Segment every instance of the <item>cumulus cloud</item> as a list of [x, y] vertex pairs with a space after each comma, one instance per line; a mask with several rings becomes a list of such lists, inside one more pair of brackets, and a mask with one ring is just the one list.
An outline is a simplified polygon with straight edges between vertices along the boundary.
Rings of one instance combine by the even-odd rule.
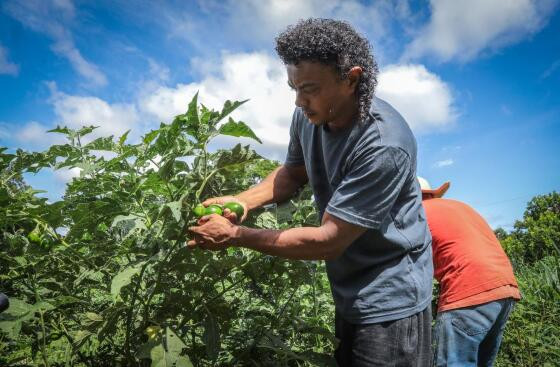
[[73, 179], [73, 178], [81, 176], [80, 175], [81, 169], [76, 167], [72, 168], [63, 168], [56, 170], [54, 170], [54, 175], [58, 182], [67, 183]]
[[53, 40], [52, 50], [59, 55], [67, 59], [74, 69], [81, 75], [94, 85], [102, 86], [107, 84], [107, 79], [104, 73], [94, 64], [85, 59], [75, 45], [72, 34], [69, 26], [75, 17], [75, 9], [71, 0], [58, 0], [49, 2], [40, 0], [30, 0], [26, 1], [6, 1], [3, 5], [3, 10], [12, 17], [27, 27], [39, 33], [45, 34]]
[[407, 48], [404, 54], [404, 60], [430, 55], [434, 55], [440, 60], [445, 61], [456, 59], [460, 61], [467, 61], [474, 58], [483, 52], [495, 50], [514, 43], [535, 33], [542, 29], [558, 4], [558, 0], [527, 0], [493, 1], [481, 0], [461, 1], [431, 0], [431, 17], [429, 22], [420, 30], [415, 38]]
[[285, 68], [279, 60], [264, 53], [255, 53], [224, 54], [218, 73], [210, 73], [203, 76], [199, 82], [187, 84], [179, 84], [174, 87], [161, 86], [142, 97], [139, 103], [143, 112], [153, 116], [160, 121], [169, 122], [175, 115], [185, 112], [188, 103], [195, 93], [199, 91], [200, 101], [208, 107], [219, 109], [225, 100], [230, 99], [240, 100], [249, 99], [251, 100], [234, 112], [233, 116], [247, 123], [263, 141], [275, 144], [286, 145], [289, 139], [289, 128], [294, 105], [294, 97], [288, 86]]
[[8, 52], [6, 48], [2, 47], [1, 43], [0, 46], [0, 74], [5, 74], [9, 75], [16, 76], [19, 74], [19, 65], [13, 63], [8, 60]]
[[52, 103], [56, 117], [56, 124], [67, 126], [74, 129], [78, 129], [86, 125], [100, 126], [91, 136], [106, 136], [111, 135], [120, 136], [130, 129], [135, 134], [140, 134], [144, 128], [140, 124], [140, 120], [136, 106], [131, 103], [109, 103], [97, 97], [69, 95], [58, 90], [55, 83], [51, 82], [47, 84], [51, 90], [51, 95], [50, 102]]
[[65, 138], [60, 135], [46, 132], [52, 128], [35, 121], [30, 121], [21, 128], [13, 133], [13, 136], [20, 146], [26, 149], [38, 151], [44, 149], [53, 144], [61, 144], [65, 142]]
[[[357, 0], [246, 0], [206, 0], [198, 3], [203, 16], [199, 17], [194, 16], [191, 9], [185, 10], [164, 8], [161, 19], [171, 36], [186, 39], [202, 53], [211, 54], [213, 49], [207, 45], [212, 44], [217, 49], [231, 49], [272, 47], [276, 36], [288, 25], [309, 17], [332, 18], [348, 21], [362, 32], [367, 34], [375, 46], [381, 40], [392, 36], [392, 25], [406, 13], [408, 8], [405, 0], [386, 2], [377, 1], [368, 3]], [[218, 27], [222, 32], [207, 32]]]
[[379, 82], [376, 95], [392, 104], [403, 116], [415, 132], [420, 133], [428, 132], [434, 128], [440, 129], [450, 125], [456, 120], [457, 115], [452, 94], [449, 86], [435, 74], [430, 72], [422, 65], [408, 64], [410, 65], [391, 65], [383, 69], [379, 76]]

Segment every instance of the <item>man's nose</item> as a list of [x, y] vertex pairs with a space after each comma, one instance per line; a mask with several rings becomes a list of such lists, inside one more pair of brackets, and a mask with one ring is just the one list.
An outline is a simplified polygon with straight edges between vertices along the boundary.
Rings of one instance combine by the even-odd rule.
[[295, 105], [298, 107], [303, 108], [307, 107], [308, 103], [308, 101], [302, 97], [302, 95], [300, 92], [296, 91]]

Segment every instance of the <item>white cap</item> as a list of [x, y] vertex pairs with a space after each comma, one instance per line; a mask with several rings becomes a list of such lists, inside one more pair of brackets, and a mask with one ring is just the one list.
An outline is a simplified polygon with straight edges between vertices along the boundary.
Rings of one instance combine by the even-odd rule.
[[432, 189], [430, 183], [425, 179], [419, 176], [417, 178], [420, 184], [421, 190], [422, 190], [422, 194], [429, 194], [433, 196], [431, 197], [437, 198], [441, 198], [449, 188], [450, 186], [450, 182], [446, 182], [436, 189]]

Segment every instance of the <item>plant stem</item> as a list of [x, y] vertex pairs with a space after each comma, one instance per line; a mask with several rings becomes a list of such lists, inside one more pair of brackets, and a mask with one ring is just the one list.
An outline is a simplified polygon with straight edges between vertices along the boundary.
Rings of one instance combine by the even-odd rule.
[[46, 332], [44, 322], [44, 312], [41, 310], [39, 311], [40, 315], [40, 319], [42, 334], [42, 345], [41, 345], [43, 361], [44, 361], [46, 367], [49, 367], [49, 364], [46, 349]]

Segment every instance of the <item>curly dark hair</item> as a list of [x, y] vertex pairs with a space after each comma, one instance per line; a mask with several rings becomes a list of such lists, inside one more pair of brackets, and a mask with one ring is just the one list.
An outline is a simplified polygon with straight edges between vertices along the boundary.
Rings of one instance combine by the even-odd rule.
[[360, 121], [366, 121], [377, 82], [378, 67], [371, 50], [371, 46], [368, 40], [356, 32], [351, 25], [346, 22], [330, 19], [310, 18], [306, 20], [301, 20], [294, 25], [290, 26], [276, 38], [276, 50], [279, 56], [285, 64], [296, 65], [302, 61], [320, 62], [324, 64], [333, 66], [341, 79], [345, 78], [352, 67], [360, 66], [363, 72], [358, 83], [356, 94], [359, 105], [359, 115]]

